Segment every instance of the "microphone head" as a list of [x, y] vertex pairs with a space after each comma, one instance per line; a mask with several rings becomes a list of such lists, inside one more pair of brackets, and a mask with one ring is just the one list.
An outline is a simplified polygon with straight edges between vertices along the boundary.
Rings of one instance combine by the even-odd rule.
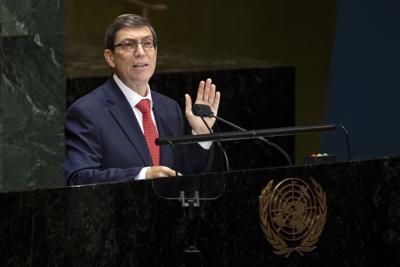
[[192, 108], [192, 111], [194, 115], [202, 117], [213, 117], [214, 114], [213, 113], [211, 110], [210, 106], [202, 104], [194, 104]]

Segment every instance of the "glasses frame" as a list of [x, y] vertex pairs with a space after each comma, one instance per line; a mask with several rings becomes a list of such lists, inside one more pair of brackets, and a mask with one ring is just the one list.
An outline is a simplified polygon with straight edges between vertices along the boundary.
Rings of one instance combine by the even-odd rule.
[[[139, 44], [142, 46], [143, 50], [150, 51], [155, 49], [156, 48], [156, 44], [154, 40], [155, 39], [150, 38], [148, 39], [140, 40], [130, 39], [126, 39], [117, 44], [113, 46], [112, 47], [113, 50], [118, 47], [121, 47], [121, 50], [124, 51], [136, 51], [138, 48]], [[134, 48], [131, 49], [126, 46], [125, 45], [126, 42], [130, 42], [134, 44]], [[151, 47], [146, 47], [145, 48], [144, 43], [148, 41], [151, 41], [152, 45]]]

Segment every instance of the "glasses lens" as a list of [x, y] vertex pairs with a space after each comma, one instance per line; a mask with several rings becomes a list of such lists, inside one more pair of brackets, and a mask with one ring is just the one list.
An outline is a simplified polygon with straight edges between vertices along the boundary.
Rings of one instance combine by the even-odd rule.
[[136, 49], [137, 44], [136, 41], [132, 40], [124, 40], [121, 44], [121, 48], [126, 51], [131, 51], [135, 49]]
[[148, 49], [152, 49], [154, 47], [153, 40], [151, 39], [146, 40], [142, 41], [142, 44], [143, 48]]
[[154, 48], [154, 43], [153, 39], [147, 39], [142, 41], [138, 41], [129, 39], [125, 40], [123, 40], [120, 45], [122, 50], [127, 51], [132, 51], [136, 50], [138, 45], [141, 44], [143, 48], [143, 49], [150, 50]]

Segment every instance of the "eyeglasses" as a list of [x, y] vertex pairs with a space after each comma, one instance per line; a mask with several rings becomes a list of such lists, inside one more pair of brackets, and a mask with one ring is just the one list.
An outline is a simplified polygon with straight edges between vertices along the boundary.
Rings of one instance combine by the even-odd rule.
[[144, 50], [150, 50], [154, 49], [154, 40], [152, 39], [147, 39], [140, 41], [132, 39], [125, 39], [120, 43], [113, 46], [113, 49], [117, 47], [121, 47], [122, 50], [127, 52], [131, 52], [136, 50], [139, 44], [141, 45]]

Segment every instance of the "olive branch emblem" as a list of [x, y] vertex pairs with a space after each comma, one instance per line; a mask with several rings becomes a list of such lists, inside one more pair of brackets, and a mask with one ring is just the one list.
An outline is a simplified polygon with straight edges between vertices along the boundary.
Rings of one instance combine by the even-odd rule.
[[274, 186], [274, 180], [270, 181], [262, 191], [259, 197], [259, 207], [260, 225], [268, 242], [272, 245], [275, 254], [289, 257], [294, 250], [302, 256], [307, 252], [311, 252], [316, 248], [316, 244], [323, 230], [326, 220], [327, 209], [326, 202], [326, 196], [321, 187], [314, 179], [310, 177], [311, 184], [306, 183], [304, 180], [297, 178], [286, 178]]

